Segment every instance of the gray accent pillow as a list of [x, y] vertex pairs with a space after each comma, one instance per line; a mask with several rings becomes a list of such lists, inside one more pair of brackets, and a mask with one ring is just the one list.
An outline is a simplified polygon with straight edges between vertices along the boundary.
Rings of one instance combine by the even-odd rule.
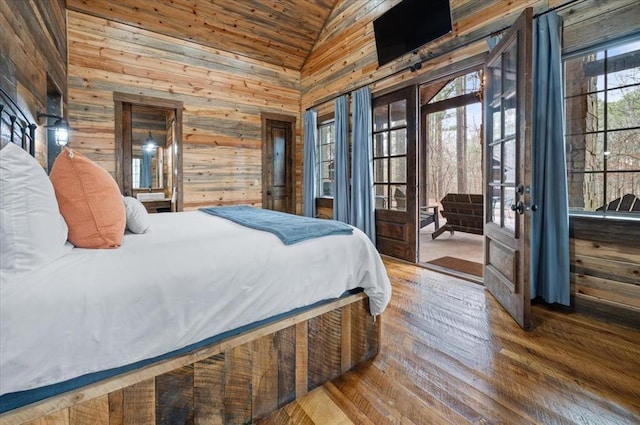
[[148, 213], [145, 207], [138, 199], [128, 196], [123, 197], [126, 211], [126, 228], [130, 231], [138, 234], [145, 233], [150, 230], [150, 225]]

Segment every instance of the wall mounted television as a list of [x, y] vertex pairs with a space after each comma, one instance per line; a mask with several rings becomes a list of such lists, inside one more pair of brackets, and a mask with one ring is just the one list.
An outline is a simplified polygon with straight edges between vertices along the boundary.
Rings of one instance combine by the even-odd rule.
[[373, 24], [379, 67], [407, 53], [415, 50], [427, 43], [436, 39], [452, 31], [452, 20], [449, 0], [404, 0], [374, 20]]

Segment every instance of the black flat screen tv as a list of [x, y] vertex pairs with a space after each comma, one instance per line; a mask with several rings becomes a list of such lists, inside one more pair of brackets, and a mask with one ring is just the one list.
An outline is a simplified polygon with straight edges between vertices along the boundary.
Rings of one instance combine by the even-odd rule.
[[449, 0], [404, 0], [373, 21], [378, 63], [381, 66], [407, 53], [415, 50], [427, 43], [436, 39], [452, 31], [452, 21]]

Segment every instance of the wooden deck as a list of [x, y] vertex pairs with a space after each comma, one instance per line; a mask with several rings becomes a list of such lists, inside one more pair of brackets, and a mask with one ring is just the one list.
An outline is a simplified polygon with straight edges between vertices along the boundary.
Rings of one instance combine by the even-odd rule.
[[300, 400], [288, 405], [259, 425], [283, 424], [486, 424], [640, 424], [640, 330], [614, 325], [585, 316], [558, 312], [539, 306], [533, 307], [534, 329], [529, 332], [522, 331], [482, 287], [393, 260], [385, 259], [394, 289], [391, 305], [382, 317], [382, 350], [375, 359], [316, 389]]
[[468, 260], [478, 263], [483, 263], [484, 254], [483, 245], [483, 236], [479, 235], [461, 232], [456, 232], [452, 235], [448, 232], [446, 232], [436, 239], [431, 238], [434, 230], [434, 225], [431, 224], [420, 230], [419, 234], [420, 262], [424, 263], [446, 256], [450, 256]]

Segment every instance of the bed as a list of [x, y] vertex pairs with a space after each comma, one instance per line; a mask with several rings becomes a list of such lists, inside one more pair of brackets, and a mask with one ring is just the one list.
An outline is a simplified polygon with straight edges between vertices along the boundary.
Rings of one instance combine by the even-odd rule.
[[143, 234], [125, 233], [118, 249], [82, 249], [66, 243], [54, 260], [22, 272], [3, 271], [0, 275], [0, 399], [1, 424], [53, 423], [112, 424], [251, 423], [360, 363], [372, 358], [380, 350], [380, 316], [391, 295], [388, 277], [376, 249], [362, 232], [313, 238], [286, 246], [272, 233], [252, 229], [200, 211], [147, 215], [150, 230]]

